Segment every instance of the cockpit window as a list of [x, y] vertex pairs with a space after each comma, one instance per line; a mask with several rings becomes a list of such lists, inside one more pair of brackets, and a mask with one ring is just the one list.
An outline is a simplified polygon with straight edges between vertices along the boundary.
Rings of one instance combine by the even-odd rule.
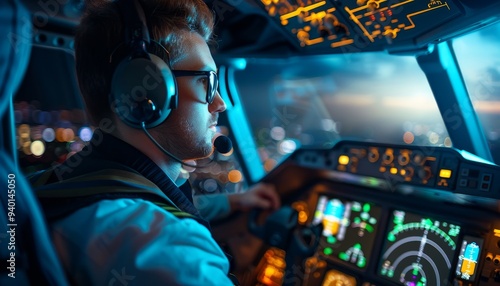
[[264, 165], [267, 172], [288, 154], [300, 146], [315, 147], [331, 147], [337, 140], [348, 139], [389, 143], [431, 146], [452, 146], [451, 142], [429, 85], [415, 58], [411, 56], [396, 56], [379, 52], [373, 53], [347, 54], [284, 60], [266, 59], [249, 60], [246, 69], [237, 73], [236, 78], [237, 84]]
[[481, 122], [487, 137], [492, 155], [496, 164], [500, 163], [500, 127], [498, 123], [500, 111], [500, 24], [496, 24], [473, 33], [460, 37], [453, 42], [453, 47], [463, 75], [471, 100]]

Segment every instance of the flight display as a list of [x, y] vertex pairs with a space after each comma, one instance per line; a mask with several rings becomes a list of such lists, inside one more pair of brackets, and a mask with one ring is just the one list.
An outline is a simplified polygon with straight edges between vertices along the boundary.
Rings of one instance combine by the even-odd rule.
[[379, 224], [381, 213], [381, 208], [370, 203], [330, 197], [322, 195], [318, 198], [318, 202], [312, 223], [316, 225], [322, 222], [323, 226], [323, 232], [318, 250], [326, 259], [339, 259], [362, 269], [366, 267], [369, 261]]
[[[455, 224], [437, 220], [416, 214], [399, 210], [393, 210], [381, 257], [378, 274], [383, 277], [401, 285], [415, 286], [434, 285], [447, 285], [457, 247], [464, 247], [456, 244], [461, 230], [460, 226]], [[464, 250], [464, 252], [470, 253], [472, 245], [468, 250]]]
[[458, 258], [458, 261], [456, 271], [457, 278], [468, 281], [474, 281], [476, 277], [480, 254], [483, 243], [483, 239], [470, 236], [464, 236]]

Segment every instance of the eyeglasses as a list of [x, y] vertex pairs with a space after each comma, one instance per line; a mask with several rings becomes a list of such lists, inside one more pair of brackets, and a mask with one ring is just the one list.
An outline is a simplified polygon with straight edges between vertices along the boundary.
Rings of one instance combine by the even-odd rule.
[[173, 75], [177, 77], [188, 76], [200, 76], [202, 75], [207, 77], [207, 88], [206, 101], [209, 105], [210, 104], [212, 103], [215, 97], [217, 91], [218, 83], [218, 78], [217, 74], [213, 71], [201, 71], [179, 70], [172, 70]]

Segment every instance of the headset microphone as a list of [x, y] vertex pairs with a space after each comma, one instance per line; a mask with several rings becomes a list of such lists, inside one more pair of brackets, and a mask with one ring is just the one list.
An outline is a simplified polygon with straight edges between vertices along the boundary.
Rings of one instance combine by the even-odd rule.
[[[147, 130], [145, 122], [144, 121], [141, 125], [143, 130], [150, 140], [165, 154], [174, 160], [185, 166], [196, 168], [203, 168], [208, 166], [214, 161], [213, 157], [207, 164], [201, 165], [195, 165], [189, 164], [176, 157], [176, 156], [169, 152], [158, 143]], [[230, 139], [226, 136], [221, 135], [217, 137], [214, 141], [214, 146], [216, 151], [223, 154], [228, 153], [232, 148], [232, 143]]]
[[232, 143], [230, 139], [226, 136], [222, 136], [224, 135], [217, 137], [214, 142], [214, 146], [216, 150], [220, 153], [224, 154], [229, 152], [232, 148]]

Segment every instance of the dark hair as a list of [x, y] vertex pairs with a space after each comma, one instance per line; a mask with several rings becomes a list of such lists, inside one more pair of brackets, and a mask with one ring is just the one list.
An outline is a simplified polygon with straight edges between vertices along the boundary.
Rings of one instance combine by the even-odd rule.
[[[112, 52], [124, 42], [124, 31], [117, 4], [109, 0], [88, 1], [86, 10], [76, 31], [75, 44], [76, 71], [79, 85], [91, 123], [97, 126], [102, 119], [111, 116], [111, 110], [108, 99], [113, 71], [115, 66], [109, 62]], [[212, 12], [202, 0], [139, 0], [144, 10], [146, 20], [150, 33], [150, 37], [163, 45], [168, 51], [170, 55], [170, 64], [173, 64], [182, 52], [182, 39], [184, 32], [196, 32], [209, 43], [212, 39], [214, 16]]]

